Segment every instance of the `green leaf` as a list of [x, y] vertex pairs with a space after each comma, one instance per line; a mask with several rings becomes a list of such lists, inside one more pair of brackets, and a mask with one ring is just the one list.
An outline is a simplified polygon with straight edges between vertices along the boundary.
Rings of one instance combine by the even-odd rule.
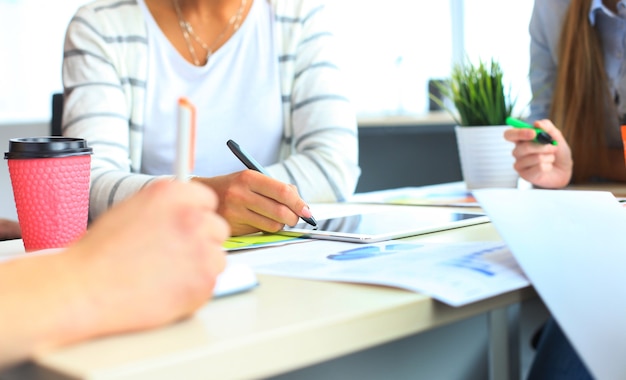
[[[455, 65], [452, 69], [450, 79], [446, 82], [437, 84], [441, 97], [436, 97], [430, 93], [430, 98], [443, 109], [450, 113], [459, 125], [470, 126], [504, 125], [506, 118], [511, 115], [516, 100], [511, 97], [510, 90], [506, 92], [503, 80], [503, 72], [499, 63], [492, 58], [488, 64], [481, 60], [475, 65], [466, 59], [463, 63]], [[451, 109], [445, 105], [445, 98], [450, 99], [456, 110]]]

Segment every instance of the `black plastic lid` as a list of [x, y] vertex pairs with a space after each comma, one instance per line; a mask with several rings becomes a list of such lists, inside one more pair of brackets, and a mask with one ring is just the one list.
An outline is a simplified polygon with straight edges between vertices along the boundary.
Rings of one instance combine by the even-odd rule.
[[5, 153], [5, 159], [19, 159], [42, 158], [52, 158], [74, 156], [92, 154], [92, 148], [88, 147], [85, 139], [65, 137], [48, 136], [46, 137], [15, 138], [9, 140], [9, 151]]

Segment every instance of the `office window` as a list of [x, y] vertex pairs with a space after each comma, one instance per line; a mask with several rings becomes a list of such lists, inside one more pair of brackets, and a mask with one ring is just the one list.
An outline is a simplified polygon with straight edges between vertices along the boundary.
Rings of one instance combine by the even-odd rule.
[[[357, 7], [352, 0], [337, 0], [333, 3], [338, 14], [337, 33], [348, 46], [344, 64], [355, 104], [360, 116], [422, 114], [428, 111], [428, 79], [448, 77], [456, 56], [464, 56], [473, 61], [480, 59], [489, 60], [493, 57], [500, 61], [513, 94], [518, 97], [516, 112], [523, 112], [530, 99], [528, 80], [529, 43], [528, 28], [533, 1], [504, 2], [499, 0], [443, 1], [388, 0], [384, 2], [359, 2]], [[462, 19], [464, 27], [460, 32], [461, 41], [455, 47], [452, 43], [453, 35], [452, 30], [459, 27], [452, 24], [452, 15], [455, 11]], [[462, 53], [452, 49], [464, 49]]]
[[427, 82], [430, 77], [443, 77], [448, 75], [452, 58], [451, 37], [450, 3], [445, 1], [386, 0], [380, 1], [335, 0], [332, 4], [336, 12], [336, 33], [345, 46], [343, 61], [343, 65], [357, 110], [362, 115], [389, 115], [411, 113], [423, 113], [427, 111]]
[[[528, 53], [528, 38], [527, 27], [532, 6], [532, 1], [506, 2], [494, 0], [459, 0], [437, 1], [395, 0], [376, 1], [332, 0], [328, 4], [336, 24], [336, 33], [344, 46], [342, 60], [350, 92], [360, 116], [406, 115], [422, 114], [428, 111], [427, 83], [430, 78], [442, 78], [448, 76], [455, 55], [453, 51], [451, 14], [455, 6], [465, 12], [464, 23], [465, 27], [464, 42], [468, 57], [499, 58], [523, 105], [530, 99], [527, 81]], [[65, 29], [74, 11], [88, 0], [45, 1], [41, 0], [0, 0], [0, 44], [5, 58], [0, 61], [0, 87], [0, 124], [50, 120], [50, 94], [61, 90], [61, 71], [62, 49]]]
[[533, 5], [533, 1], [472, 0], [464, 2], [465, 49], [469, 58], [473, 60], [479, 59], [488, 60], [492, 57], [496, 58], [502, 65], [506, 82], [510, 83], [512, 88], [512, 94], [518, 98], [515, 109], [515, 113], [527, 113], [531, 96], [528, 78], [530, 37], [528, 33], [528, 29]]
[[1, 82], [0, 103], [0, 123], [41, 121], [50, 119], [51, 94], [61, 90], [61, 72], [62, 50], [65, 29], [76, 9], [88, 0], [67, 0], [57, 1], [35, 0], [0, 0], [0, 46], [4, 56], [0, 63]]

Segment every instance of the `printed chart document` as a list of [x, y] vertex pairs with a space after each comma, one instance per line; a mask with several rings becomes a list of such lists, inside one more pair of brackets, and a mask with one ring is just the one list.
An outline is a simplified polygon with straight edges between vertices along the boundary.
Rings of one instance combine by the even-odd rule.
[[611, 193], [601, 191], [486, 189], [473, 192], [535, 288], [594, 377], [600, 379], [626, 379], [626, 287], [626, 210]]
[[307, 240], [302, 238], [266, 233], [256, 233], [254, 234], [230, 237], [223, 244], [224, 249], [228, 251], [234, 251], [248, 249], [254, 249], [267, 247], [271, 246], [306, 242]]
[[303, 244], [284, 246], [247, 253], [242, 253], [229, 257], [236, 262], [242, 262], [252, 267], [255, 272], [264, 274], [320, 280], [363, 283], [396, 287], [422, 293], [453, 306], [463, 305], [527, 286], [530, 284], [506, 247], [500, 242], [479, 242], [452, 244], [448, 243], [421, 243], [398, 240], [393, 240], [383, 243], [365, 244], [324, 241], [319, 241]]

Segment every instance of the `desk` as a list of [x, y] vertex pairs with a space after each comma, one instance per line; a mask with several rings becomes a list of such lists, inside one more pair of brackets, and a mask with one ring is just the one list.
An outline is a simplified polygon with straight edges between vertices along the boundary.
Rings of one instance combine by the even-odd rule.
[[626, 184], [622, 183], [591, 183], [593, 184], [570, 185], [566, 189], [573, 190], [577, 190], [600, 191], [607, 191], [613, 193], [614, 196], [619, 197], [626, 197]]
[[[459, 308], [449, 307], [421, 294], [385, 287], [312, 281], [260, 275], [261, 286], [251, 292], [210, 302], [194, 317], [174, 325], [155, 330], [106, 338], [76, 345], [36, 357], [33, 377], [51, 379], [212, 379], [261, 378], [279, 374], [332, 359], [468, 318], [492, 311], [498, 316], [505, 307], [536, 296], [531, 287]], [[444, 242], [501, 240], [489, 223], [410, 238], [415, 241]], [[0, 252], [16, 248], [14, 243], [0, 244]]]

